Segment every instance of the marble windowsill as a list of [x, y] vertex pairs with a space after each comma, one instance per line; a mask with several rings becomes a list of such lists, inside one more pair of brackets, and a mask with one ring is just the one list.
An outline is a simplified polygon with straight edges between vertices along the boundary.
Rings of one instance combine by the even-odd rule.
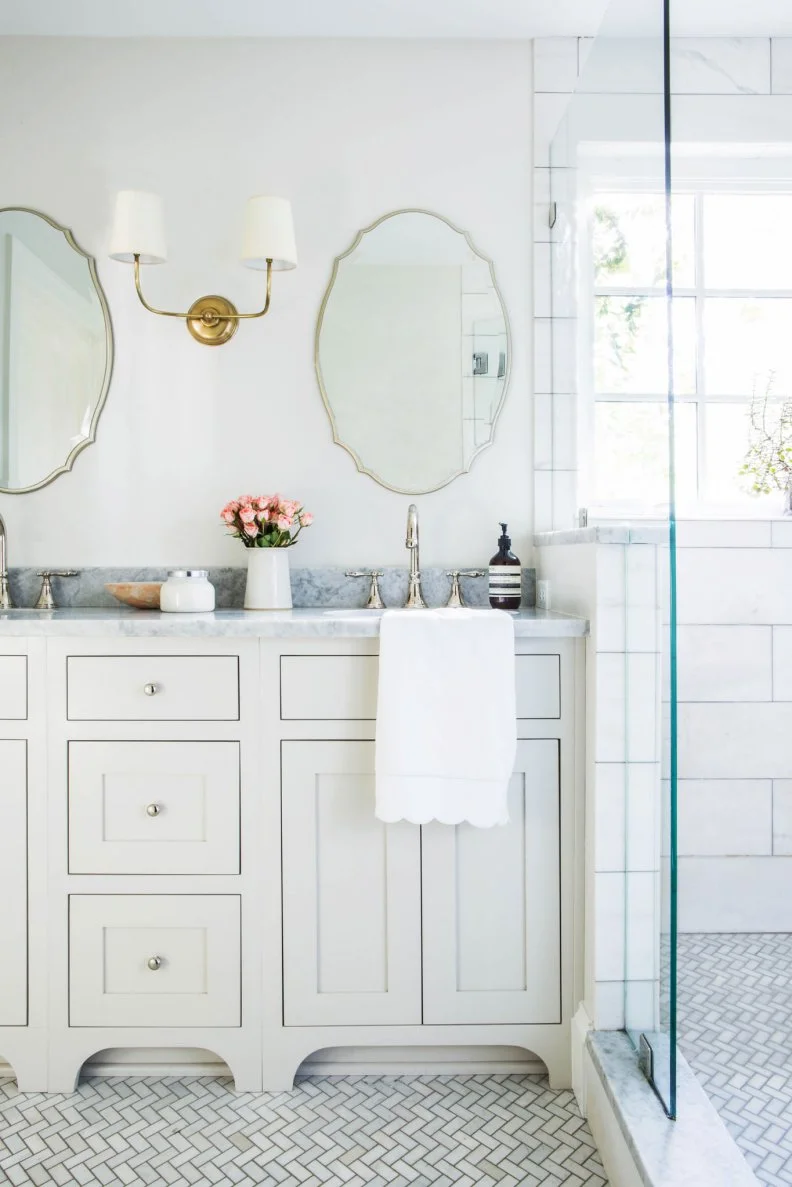
[[539, 533], [534, 536], [534, 547], [544, 547], [558, 545], [593, 544], [615, 544], [619, 545], [636, 544], [664, 545], [668, 543], [668, 526], [629, 524], [614, 524], [612, 525], [595, 525], [583, 528], [562, 529]]
[[725, 1187], [756, 1187], [758, 1182], [681, 1052], [677, 1056], [677, 1119], [672, 1121], [667, 1118], [652, 1088], [639, 1070], [636, 1052], [625, 1032], [590, 1032], [587, 1043], [594, 1067], [599, 1076], [642, 1180], [649, 1187], [689, 1187], [710, 1184]]
[[[174, 637], [349, 638], [378, 637], [383, 612], [360, 609], [328, 608], [300, 608], [289, 611], [249, 611], [233, 609], [201, 614], [178, 614], [120, 608], [114, 609], [65, 608], [52, 611], [18, 610], [0, 612], [0, 637]], [[572, 637], [583, 637], [589, 633], [586, 619], [533, 608], [526, 608], [512, 614], [517, 639]]]

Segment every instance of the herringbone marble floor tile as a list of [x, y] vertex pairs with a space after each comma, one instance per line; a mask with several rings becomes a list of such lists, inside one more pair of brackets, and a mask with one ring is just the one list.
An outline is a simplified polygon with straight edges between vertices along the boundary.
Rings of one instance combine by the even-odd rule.
[[580, 1116], [571, 1092], [550, 1090], [545, 1078], [529, 1076], [472, 1076], [424, 1078], [316, 1078], [302, 1081], [292, 1093], [234, 1094], [229, 1080], [188, 1078], [87, 1079], [73, 1095], [19, 1094], [11, 1081], [0, 1088], [0, 1183], [67, 1186], [101, 1184], [111, 1187], [215, 1187], [263, 1185], [282, 1187], [449, 1187], [607, 1187], [604, 1172], [586, 1123]]
[[774, 1187], [792, 1186], [792, 934], [686, 934], [679, 937], [678, 960], [679, 982], [678, 1003], [679, 1045], [759, 1180]]

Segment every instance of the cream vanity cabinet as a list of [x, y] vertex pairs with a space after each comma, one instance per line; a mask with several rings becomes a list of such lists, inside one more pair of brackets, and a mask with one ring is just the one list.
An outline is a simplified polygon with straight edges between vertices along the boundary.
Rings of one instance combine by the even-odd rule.
[[303, 1059], [324, 1048], [523, 1047], [545, 1060], [556, 1085], [569, 1082], [570, 1016], [579, 997], [580, 771], [577, 698], [583, 642], [573, 638], [518, 638], [518, 755], [510, 793], [510, 823], [500, 829], [381, 823], [374, 816], [377, 641], [346, 627], [342, 638], [314, 623], [314, 638], [291, 622], [286, 635], [271, 617], [239, 615], [239, 635], [212, 619], [191, 637], [187, 615], [170, 623], [141, 615], [133, 637], [96, 620], [89, 631], [64, 615], [42, 620], [42, 638], [0, 637], [0, 939], [4, 956], [0, 992], [0, 1056], [12, 1064], [24, 1089], [71, 1091], [85, 1061], [110, 1049], [117, 1064], [135, 1058], [177, 1068], [182, 1051], [210, 1051], [230, 1065], [238, 1090], [287, 1089]]

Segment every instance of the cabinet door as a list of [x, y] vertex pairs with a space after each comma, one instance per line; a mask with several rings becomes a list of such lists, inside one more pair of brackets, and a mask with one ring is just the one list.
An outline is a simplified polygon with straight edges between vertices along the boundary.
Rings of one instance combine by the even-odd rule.
[[284, 1020], [286, 1025], [420, 1024], [421, 1020], [420, 877], [420, 829], [407, 823], [385, 825], [374, 816], [374, 743], [349, 741], [285, 741], [282, 747], [282, 799]]
[[559, 744], [557, 740], [519, 741], [516, 764], [509, 794], [509, 824], [488, 829], [431, 823], [423, 828], [423, 937], [424, 1023], [560, 1023], [560, 813]]
[[3, 905], [0, 914], [0, 951], [2, 955], [0, 981], [0, 1026], [23, 1026], [27, 1024], [27, 774], [26, 741], [0, 741], [0, 901]]

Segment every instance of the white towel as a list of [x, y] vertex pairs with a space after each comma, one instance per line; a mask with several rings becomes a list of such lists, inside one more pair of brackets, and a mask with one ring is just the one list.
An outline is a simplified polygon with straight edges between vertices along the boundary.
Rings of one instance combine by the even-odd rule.
[[381, 623], [376, 748], [376, 816], [383, 821], [470, 823], [481, 828], [508, 822], [507, 794], [516, 756], [516, 717], [514, 627], [510, 615], [496, 610], [441, 609], [387, 611]]

